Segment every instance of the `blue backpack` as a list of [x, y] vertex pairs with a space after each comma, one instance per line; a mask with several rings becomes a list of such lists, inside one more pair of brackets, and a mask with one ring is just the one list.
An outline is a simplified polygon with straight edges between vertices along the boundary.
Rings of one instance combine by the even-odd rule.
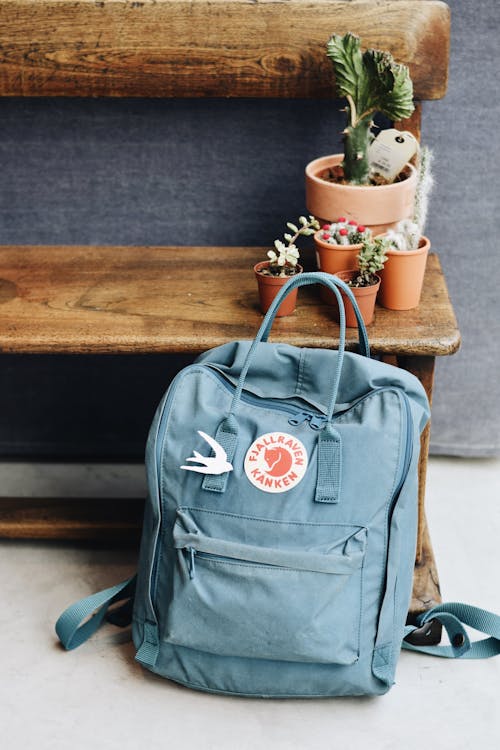
[[[326, 273], [306, 273], [290, 280], [272, 304], [253, 342], [237, 340], [206, 352], [175, 377], [159, 406], [149, 434], [146, 455], [149, 496], [146, 506], [137, 577], [79, 602], [61, 614], [55, 629], [65, 648], [73, 649], [87, 639], [106, 617], [109, 604], [129, 598], [133, 603], [133, 635], [138, 661], [153, 672], [199, 690], [250, 696], [299, 697], [382, 694], [391, 687], [401, 646], [448, 656], [489, 656], [500, 652], [500, 619], [491, 614], [460, 604], [440, 605], [421, 616], [418, 627], [438, 618], [448, 631], [452, 645], [420, 648], [402, 641], [416, 626], [405, 626], [413, 580], [417, 521], [417, 468], [421, 433], [429, 418], [429, 405], [421, 382], [405, 370], [371, 359], [366, 332], [349, 287]], [[340, 311], [340, 342], [338, 351], [296, 347], [267, 341], [277, 308], [291, 289], [320, 282], [337, 295]], [[359, 353], [345, 352], [345, 316], [339, 288], [351, 298], [359, 321]], [[471, 646], [461, 620], [494, 636]]]

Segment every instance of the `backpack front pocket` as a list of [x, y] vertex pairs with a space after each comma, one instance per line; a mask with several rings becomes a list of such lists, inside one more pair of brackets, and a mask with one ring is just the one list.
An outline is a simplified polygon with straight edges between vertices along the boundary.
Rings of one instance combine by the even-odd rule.
[[220, 512], [197, 509], [180, 509], [177, 514], [173, 535], [177, 556], [173, 585], [173, 595], [168, 615], [166, 640], [171, 643], [222, 655], [305, 662], [351, 664], [357, 660], [358, 653], [362, 565], [366, 546], [366, 529], [358, 526], [285, 522], [237, 516]]

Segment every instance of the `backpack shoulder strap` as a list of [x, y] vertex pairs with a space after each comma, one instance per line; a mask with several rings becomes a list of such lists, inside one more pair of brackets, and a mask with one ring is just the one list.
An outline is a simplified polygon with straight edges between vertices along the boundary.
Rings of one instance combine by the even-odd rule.
[[[469, 659], [488, 658], [500, 654], [500, 616], [473, 606], [456, 602], [451, 602], [438, 605], [422, 614], [419, 618], [417, 626], [407, 626], [405, 630], [405, 639], [414, 632], [435, 619], [439, 620], [445, 628], [450, 641], [450, 645], [422, 646], [403, 640], [402, 648], [410, 650], [447, 658], [464, 658]], [[464, 625], [471, 627], [488, 635], [488, 637], [471, 643]]]
[[[135, 593], [137, 575], [134, 576], [112, 587], [96, 593], [77, 602], [68, 607], [59, 617], [55, 626], [56, 633], [64, 648], [68, 650], [75, 649], [89, 639], [92, 634], [99, 628], [106, 616], [109, 606], [117, 601], [128, 600], [132, 601]], [[130, 623], [131, 616], [118, 622], [117, 618], [113, 618], [115, 624], [125, 625]], [[126, 602], [126, 606], [131, 614], [130, 602]]]

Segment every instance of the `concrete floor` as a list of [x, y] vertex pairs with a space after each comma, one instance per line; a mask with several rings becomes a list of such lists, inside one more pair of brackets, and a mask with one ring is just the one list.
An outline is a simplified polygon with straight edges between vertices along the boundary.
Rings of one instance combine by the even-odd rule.
[[[75, 750], [94, 748], [110, 750], [196, 748], [200, 750], [335, 750], [341, 748], [383, 750], [434, 748], [441, 750], [497, 750], [500, 746], [500, 657], [484, 661], [452, 661], [404, 652], [401, 657], [395, 687], [383, 698], [279, 701], [218, 697], [190, 691], [146, 672], [133, 660], [133, 648], [125, 634], [108, 625], [83, 648], [66, 654], [56, 643], [53, 626], [58, 615], [71, 601], [127, 577], [135, 568], [135, 552], [123, 550], [97, 550], [65, 544], [2, 542], [0, 546], [0, 590], [2, 594], [0, 616], [0, 747], [4, 750]], [[427, 509], [444, 595], [448, 600], [462, 600], [500, 612], [499, 561], [500, 517], [500, 460], [434, 459], [430, 461]], [[0, 479], [8, 475], [0, 468]]]

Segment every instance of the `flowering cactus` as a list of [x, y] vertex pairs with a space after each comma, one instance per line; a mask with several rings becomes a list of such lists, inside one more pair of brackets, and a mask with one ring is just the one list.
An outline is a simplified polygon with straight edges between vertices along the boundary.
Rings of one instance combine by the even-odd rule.
[[300, 215], [299, 222], [300, 227], [288, 221], [286, 225], [293, 234], [289, 233], [284, 233], [284, 241], [277, 239], [274, 242], [275, 249], [268, 252], [269, 264], [266, 270], [270, 275], [282, 277], [292, 275], [295, 273], [298, 260], [300, 256], [299, 250], [295, 244], [299, 236], [306, 236], [311, 235], [320, 228], [319, 223], [313, 216], [305, 217]]
[[322, 231], [319, 236], [321, 240], [330, 244], [343, 245], [352, 245], [359, 244], [371, 236], [371, 230], [360, 224], [352, 220], [348, 222], [343, 216], [330, 224], [326, 224], [322, 227]]

